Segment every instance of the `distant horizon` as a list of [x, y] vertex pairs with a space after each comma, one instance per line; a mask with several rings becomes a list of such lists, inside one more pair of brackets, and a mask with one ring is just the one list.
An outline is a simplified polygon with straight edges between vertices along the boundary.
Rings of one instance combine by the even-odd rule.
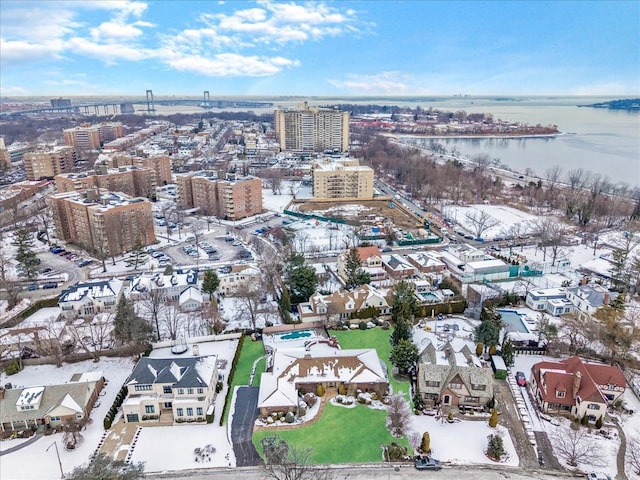
[[366, 0], [316, 1], [312, 0], [200, 1], [143, 1], [3, 0], [0, 4], [0, 63], [2, 74], [0, 96], [56, 96], [85, 95], [141, 95], [150, 87], [157, 96], [165, 92], [199, 92], [207, 90], [218, 96], [288, 96], [351, 97], [470, 95], [547, 96], [640, 96], [640, 35], [640, 2], [623, 0], [455, 1]]

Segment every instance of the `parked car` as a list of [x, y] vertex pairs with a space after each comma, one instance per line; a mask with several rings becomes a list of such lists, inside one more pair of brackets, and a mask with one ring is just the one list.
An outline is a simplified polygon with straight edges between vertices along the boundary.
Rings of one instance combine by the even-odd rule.
[[49, 267], [45, 267], [40, 270], [41, 275], [42, 274], [45, 274], [51, 272], [52, 270], [53, 269]]
[[432, 470], [436, 471], [442, 468], [440, 461], [432, 457], [426, 456], [422, 456], [415, 459], [415, 468], [418, 470]]
[[587, 474], [587, 478], [590, 480], [612, 480], [610, 476], [608, 474], [595, 472], [591, 472]]
[[51, 253], [55, 254], [59, 254], [65, 250], [60, 247], [53, 247], [50, 249]]
[[28, 292], [29, 291], [33, 291], [38, 290], [38, 285], [36, 284], [32, 284], [27, 287]]
[[526, 377], [524, 373], [520, 371], [517, 371], [515, 375], [516, 381], [519, 386], [526, 386], [527, 384], [527, 382]]
[[54, 289], [58, 287], [58, 283], [56, 282], [47, 282], [49, 283], [45, 283], [42, 287], [44, 289]]
[[388, 247], [386, 247], [381, 250], [382, 253], [387, 253], [392, 252], [392, 248]]

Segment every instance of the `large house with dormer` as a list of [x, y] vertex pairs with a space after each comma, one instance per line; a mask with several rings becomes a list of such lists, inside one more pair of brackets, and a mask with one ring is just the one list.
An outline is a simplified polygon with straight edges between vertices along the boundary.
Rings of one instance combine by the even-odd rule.
[[63, 291], [59, 299], [58, 304], [61, 310], [61, 315], [66, 318], [75, 318], [79, 317], [83, 318], [92, 317], [97, 314], [102, 312], [111, 313], [115, 312], [118, 298], [122, 289], [123, 281], [116, 279], [111, 279], [76, 283]]
[[579, 357], [575, 356], [570, 358], [556, 362], [545, 361], [537, 363], [532, 367], [530, 382], [533, 395], [543, 412], [565, 414], [575, 418], [581, 418], [587, 415], [590, 421], [594, 422], [600, 417], [605, 415], [607, 406], [614, 404], [623, 395], [626, 388], [626, 381], [622, 371], [616, 366], [585, 362]]
[[338, 321], [346, 320], [364, 311], [371, 311], [377, 318], [386, 317], [390, 314], [390, 307], [386, 296], [388, 292], [377, 289], [370, 285], [366, 284], [358, 287], [351, 291], [340, 290], [326, 296], [316, 292], [310, 297], [309, 301], [298, 304], [298, 312], [303, 322], [322, 321], [332, 325]]
[[122, 405], [124, 418], [127, 423], [150, 422], [167, 424], [189, 422], [205, 422], [207, 412], [212, 413], [216, 394], [217, 372], [217, 355], [203, 357], [159, 358], [142, 357], [125, 383], [127, 390], [127, 396]]
[[463, 341], [452, 341], [437, 349], [433, 343], [429, 343], [419, 355], [417, 373], [417, 391], [427, 406], [439, 406], [445, 408], [465, 408], [479, 410], [484, 408], [489, 400], [493, 399], [493, 372], [491, 368], [482, 364]]
[[[186, 271], [177, 271], [167, 275], [162, 273], [148, 274], [143, 273], [133, 279], [129, 288], [129, 296], [135, 299], [144, 298], [151, 293], [158, 294], [162, 302], [173, 302], [180, 305], [185, 305], [186, 296], [182, 295], [186, 291], [191, 291], [188, 295], [190, 298], [196, 296], [193, 289], [200, 291], [198, 284], [198, 276], [196, 270], [188, 270]], [[192, 305], [193, 301], [188, 304]]]
[[0, 431], [13, 431], [44, 427], [56, 427], [70, 423], [82, 423], [88, 420], [92, 409], [104, 385], [104, 378], [102, 372], [89, 372], [80, 374], [74, 374], [68, 382], [58, 385], [36, 386], [8, 389], [0, 386]]
[[[356, 249], [358, 253], [361, 262], [362, 268], [365, 272], [369, 273], [371, 282], [379, 282], [387, 278], [387, 274], [383, 264], [382, 254], [377, 246], [368, 246], [366, 247], [359, 247]], [[338, 275], [345, 281], [347, 277], [346, 268], [346, 262], [349, 250], [338, 257]]]
[[258, 402], [258, 406], [261, 415], [267, 416], [274, 412], [295, 412], [299, 405], [299, 392], [315, 392], [319, 384], [326, 390], [336, 390], [343, 386], [347, 395], [355, 396], [357, 390], [364, 392], [375, 392], [380, 399], [388, 390], [388, 383], [385, 368], [375, 349], [365, 349], [343, 350], [327, 344], [319, 342], [302, 349], [277, 349], [273, 354], [272, 361], [268, 368], [268, 372], [262, 374]]

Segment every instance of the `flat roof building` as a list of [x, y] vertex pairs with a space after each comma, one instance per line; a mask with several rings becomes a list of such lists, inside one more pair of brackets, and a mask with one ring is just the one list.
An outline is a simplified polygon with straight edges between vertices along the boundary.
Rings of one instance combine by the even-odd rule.
[[51, 149], [25, 153], [23, 158], [27, 180], [38, 180], [46, 178], [52, 178], [62, 173], [72, 172], [77, 158], [76, 152], [73, 147], [66, 146], [62, 147], [54, 147]]
[[324, 159], [317, 161], [313, 164], [312, 177], [313, 175], [313, 197], [317, 199], [361, 199], [368, 200], [373, 199], [374, 191], [374, 173], [373, 169], [367, 166], [360, 166], [358, 160], [345, 158], [337, 160], [333, 159]]

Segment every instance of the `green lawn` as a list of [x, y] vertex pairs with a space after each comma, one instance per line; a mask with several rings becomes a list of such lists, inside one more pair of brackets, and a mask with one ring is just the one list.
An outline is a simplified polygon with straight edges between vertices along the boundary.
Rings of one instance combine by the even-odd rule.
[[[372, 329], [362, 330], [338, 331], [329, 331], [330, 335], [334, 335], [338, 338], [340, 345], [343, 349], [353, 349], [372, 348], [376, 349], [380, 358], [386, 364], [389, 374], [392, 370], [393, 366], [388, 359], [391, 352], [391, 345], [388, 338], [393, 330], [384, 330], [377, 327]], [[392, 387], [394, 393], [403, 392], [406, 400], [410, 401], [409, 395], [410, 389], [408, 378], [392, 378], [390, 375], [389, 382]]]
[[[245, 338], [235, 371], [234, 375], [231, 381], [230, 388], [232, 392], [236, 386], [248, 386], [253, 364], [257, 359], [264, 355], [264, 347], [262, 341], [251, 341], [250, 338]], [[258, 386], [259, 377], [265, 368], [265, 361], [261, 359], [258, 363], [256, 370], [256, 375], [253, 384]], [[223, 415], [225, 425], [227, 422], [232, 397], [230, 396]]]
[[265, 372], [266, 366], [266, 357], [264, 357], [259, 360], [256, 367], [255, 374], [253, 381], [252, 386], [259, 386], [262, 374], [263, 373]]
[[263, 454], [260, 442], [262, 438], [277, 433], [292, 446], [299, 448], [312, 448], [312, 462], [317, 464], [338, 463], [382, 462], [382, 451], [380, 446], [394, 441], [408, 448], [407, 438], [399, 439], [393, 438], [386, 428], [386, 410], [374, 410], [361, 404], [354, 408], [347, 408], [327, 403], [322, 417], [312, 424], [294, 429], [280, 431], [276, 428], [258, 431], [253, 433], [253, 441], [259, 453]]

